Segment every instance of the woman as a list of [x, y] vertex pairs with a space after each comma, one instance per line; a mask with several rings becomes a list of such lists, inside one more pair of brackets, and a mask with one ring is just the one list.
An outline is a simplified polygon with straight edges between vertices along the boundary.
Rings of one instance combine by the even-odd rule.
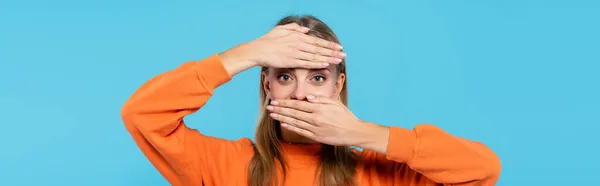
[[[398, 186], [431, 185], [495, 185], [500, 175], [500, 162], [496, 155], [483, 144], [453, 136], [431, 124], [421, 124], [412, 129], [384, 126], [357, 119], [347, 108], [346, 69], [345, 56], [339, 41], [327, 25], [312, 16], [296, 17], [290, 16], [283, 19], [271, 31], [254, 41], [242, 44], [199, 61], [191, 61], [152, 79], [139, 88], [122, 108], [122, 116], [126, 127], [139, 147], [150, 161], [172, 185], [249, 185], [253, 186], [274, 185], [394, 185]], [[235, 75], [254, 66], [261, 66], [261, 116], [254, 143], [249, 139], [229, 140], [204, 135], [184, 124], [183, 117], [199, 110], [212, 95], [214, 89], [227, 82]], [[361, 147], [362, 151], [350, 148], [350, 146]]]

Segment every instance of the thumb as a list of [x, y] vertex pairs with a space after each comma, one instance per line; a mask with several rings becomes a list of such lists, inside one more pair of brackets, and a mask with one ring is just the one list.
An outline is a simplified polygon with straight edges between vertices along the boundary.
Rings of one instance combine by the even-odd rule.
[[303, 33], [307, 33], [310, 29], [306, 27], [303, 27], [296, 23], [289, 23], [291, 24], [287, 24], [278, 26], [279, 28], [291, 31], [295, 31]]

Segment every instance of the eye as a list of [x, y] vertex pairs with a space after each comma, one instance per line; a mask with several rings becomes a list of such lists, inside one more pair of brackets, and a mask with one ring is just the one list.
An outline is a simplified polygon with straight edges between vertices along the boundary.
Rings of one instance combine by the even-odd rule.
[[290, 80], [291, 78], [289, 75], [285, 74], [281, 74], [277, 76], [277, 78], [279, 81], [283, 81], [285, 82]]
[[313, 77], [313, 80], [317, 82], [321, 82], [325, 81], [325, 77], [320, 75]]

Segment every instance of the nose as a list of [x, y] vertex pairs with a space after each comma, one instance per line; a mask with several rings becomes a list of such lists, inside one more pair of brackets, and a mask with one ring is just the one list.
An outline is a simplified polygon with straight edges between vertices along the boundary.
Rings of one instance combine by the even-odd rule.
[[297, 83], [290, 97], [292, 98], [290, 99], [302, 100], [306, 100], [309, 93], [309, 87], [303, 83]]

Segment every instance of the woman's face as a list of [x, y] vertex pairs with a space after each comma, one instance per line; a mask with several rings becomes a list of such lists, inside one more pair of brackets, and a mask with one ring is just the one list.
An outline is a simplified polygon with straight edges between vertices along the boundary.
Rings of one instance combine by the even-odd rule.
[[263, 84], [265, 90], [270, 96], [271, 99], [288, 99], [305, 100], [308, 95], [336, 98], [339, 94], [342, 88], [345, 78], [345, 74], [338, 74], [336, 70], [336, 65], [330, 65], [329, 67], [322, 69], [287, 69], [269, 68], [267, 74], [262, 74], [265, 76]]
[[[331, 65], [327, 68], [321, 69], [285, 69], [269, 68], [266, 73], [262, 74], [264, 80], [263, 87], [270, 99], [280, 100], [283, 99], [292, 99], [306, 101], [308, 95], [327, 97], [335, 99], [341, 92], [345, 79], [345, 74], [338, 74], [335, 65]], [[298, 143], [317, 143], [292, 131], [282, 130], [282, 137], [284, 141]]]

